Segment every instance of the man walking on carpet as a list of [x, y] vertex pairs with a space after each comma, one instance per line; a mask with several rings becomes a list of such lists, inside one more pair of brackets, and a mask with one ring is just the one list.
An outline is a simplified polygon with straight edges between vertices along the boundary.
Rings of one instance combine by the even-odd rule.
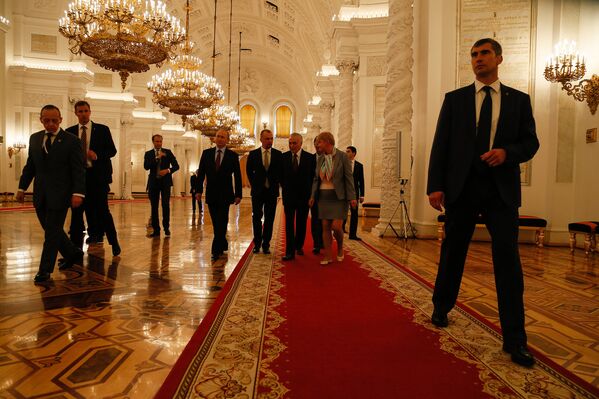
[[[274, 139], [273, 134], [269, 129], [263, 129], [260, 134], [261, 147], [251, 151], [248, 156], [246, 167], [246, 172], [251, 185], [252, 214], [254, 253], [259, 253], [261, 246], [264, 254], [270, 254], [270, 241], [272, 237], [272, 233], [277, 202], [279, 195], [279, 186], [281, 177], [282, 163], [281, 164], [282, 153], [278, 150], [272, 147]], [[262, 224], [262, 218], [264, 214], [264, 224]]]
[[[198, 170], [198, 177], [195, 188], [197, 201], [201, 203], [201, 197], [204, 190], [204, 182], [206, 178], [206, 194], [205, 201], [211, 217], [214, 231], [214, 236], [211, 251], [211, 260], [216, 261], [228, 248], [228, 243], [226, 237], [230, 204], [238, 205], [242, 198], [242, 183], [239, 159], [236, 153], [226, 148], [229, 137], [229, 132], [222, 129], [216, 133], [214, 141], [216, 147], [207, 149], [202, 152]], [[234, 180], [234, 188], [231, 181]]]
[[487, 38], [476, 41], [471, 50], [471, 63], [476, 79], [474, 83], [446, 94], [440, 113], [430, 158], [427, 192], [431, 206], [446, 213], [445, 232], [433, 296], [434, 309], [431, 320], [436, 327], [447, 327], [448, 313], [456, 304], [468, 248], [479, 213], [483, 216], [492, 239], [492, 252], [498, 302], [499, 317], [503, 336], [503, 350], [509, 353], [513, 362], [528, 367], [534, 366], [535, 361], [527, 346], [523, 297], [524, 283], [518, 248], [518, 209], [521, 204], [520, 173], [519, 164], [530, 160], [539, 148], [529, 95], [502, 84], [498, 77], [498, 68], [502, 61], [502, 47], [495, 40]]
[[285, 216], [286, 250], [283, 260], [290, 260], [294, 259], [296, 253], [299, 255], [304, 255], [303, 247], [305, 238], [308, 213], [309, 209], [308, 202], [310, 197], [312, 184], [315, 170], [315, 156], [301, 149], [303, 140], [301, 133], [292, 133], [289, 138], [289, 151], [282, 154], [282, 177], [281, 181], [283, 201]]

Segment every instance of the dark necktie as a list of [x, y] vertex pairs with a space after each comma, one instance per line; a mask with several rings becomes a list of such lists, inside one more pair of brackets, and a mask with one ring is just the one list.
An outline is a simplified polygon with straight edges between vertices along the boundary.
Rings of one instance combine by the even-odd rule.
[[85, 166], [87, 167], [87, 132], [86, 134], [87, 127], [82, 125], [81, 130], [81, 142]]
[[162, 176], [160, 175], [161, 167], [161, 159], [159, 156], [161, 151], [162, 150], [158, 149], [156, 151], [156, 176], [157, 178], [161, 178]]
[[299, 166], [298, 162], [298, 158], [297, 153], [295, 153], [293, 159], [293, 163], [292, 167], [294, 172], [297, 172]]
[[482, 104], [479, 116], [479, 120], [476, 139], [476, 148], [477, 156], [481, 155], [489, 150], [490, 142], [491, 122], [492, 116], [492, 101], [490, 92], [491, 88], [490, 86], [484, 86], [482, 90], [484, 90], [486, 94]]
[[216, 163], [216, 170], [218, 171], [220, 167], [221, 163], [221, 158], [222, 150], [219, 149], [217, 152]]
[[51, 132], [47, 132], [46, 135], [45, 149], [45, 153], [48, 154], [50, 151], [52, 146], [52, 142], [51, 140], [53, 135]]

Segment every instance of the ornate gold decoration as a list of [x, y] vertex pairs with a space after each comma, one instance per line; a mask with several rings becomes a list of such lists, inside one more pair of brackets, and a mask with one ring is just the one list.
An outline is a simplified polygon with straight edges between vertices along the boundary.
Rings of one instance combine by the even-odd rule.
[[186, 30], [181, 27], [178, 19], [168, 14], [164, 3], [159, 0], [75, 0], [69, 4], [64, 17], [59, 19], [59, 32], [69, 39], [70, 51], [74, 54], [86, 54], [97, 64], [106, 69], [117, 72], [121, 77], [121, 85], [124, 91], [129, 73], [146, 72], [153, 63], [159, 66], [168, 58], [173, 58], [176, 47], [186, 39]]
[[16, 154], [20, 153], [20, 151], [25, 149], [28, 146], [24, 143], [21, 142], [17, 142], [7, 148], [9, 158], [12, 158], [13, 155]]
[[236, 124], [233, 128], [229, 136], [229, 141], [227, 147], [239, 155], [243, 155], [254, 149], [256, 144], [254, 138], [250, 136], [248, 129], [241, 126], [241, 124]]
[[[200, 71], [202, 61], [191, 54], [193, 49], [194, 43], [189, 40], [188, 34], [181, 49], [181, 55], [177, 56], [171, 63], [172, 68], [168, 69], [161, 74], [153, 76], [151, 81], [147, 84], [148, 90], [152, 92], [154, 102], [159, 104], [161, 108], [168, 108], [170, 112], [182, 116], [184, 125], [188, 115], [193, 115], [208, 107], [224, 98], [224, 93], [214, 77], [208, 76]], [[190, 11], [189, 0], [187, 0], [186, 13], [186, 31], [189, 32], [189, 17]]]
[[592, 114], [595, 115], [599, 102], [599, 76], [594, 74], [590, 79], [585, 79], [575, 84], [571, 83], [584, 77], [586, 70], [584, 57], [576, 52], [576, 42], [566, 40], [555, 45], [555, 51], [557, 55], [553, 56], [547, 61], [544, 72], [544, 76], [547, 81], [555, 83], [561, 83], [562, 89], [576, 100], [582, 102], [586, 100]]
[[239, 117], [236, 111], [231, 106], [220, 104], [214, 104], [208, 108], [202, 109], [199, 113], [188, 118], [187, 122], [192, 129], [200, 131], [205, 136], [213, 138], [218, 130], [223, 129], [229, 131], [231, 131], [235, 125], [239, 123]]

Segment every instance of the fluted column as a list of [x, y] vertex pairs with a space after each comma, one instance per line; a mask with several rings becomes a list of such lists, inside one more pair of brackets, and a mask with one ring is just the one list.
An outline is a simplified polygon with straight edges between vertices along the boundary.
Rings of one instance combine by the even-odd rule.
[[[411, 145], [412, 94], [413, 90], [412, 79], [413, 54], [412, 50], [413, 32], [413, 17], [412, 0], [389, 0], [389, 25], [387, 35], [387, 75], [384, 131], [381, 144], [383, 153], [382, 173], [383, 179], [381, 195], [381, 209], [379, 222], [375, 229], [381, 235], [390, 221], [396, 227], [401, 226], [402, 210], [395, 211], [400, 201], [400, 178], [411, 178], [409, 167], [410, 163]], [[410, 210], [409, 204], [411, 181], [404, 188], [404, 198]], [[409, 165], [400, 171], [400, 164]], [[392, 234], [391, 229], [387, 229], [386, 234]]]
[[332, 125], [331, 120], [331, 116], [332, 110], [334, 106], [331, 102], [321, 102], [320, 105], [320, 121], [321, 131], [326, 131], [331, 132], [331, 127]]
[[305, 125], [307, 128], [307, 133], [303, 140], [303, 149], [309, 152], [315, 153], [314, 142], [314, 138], [320, 133], [321, 129], [320, 125], [315, 121]]
[[352, 115], [353, 111], [353, 73], [357, 68], [356, 62], [352, 61], [344, 60], [337, 62], [336, 66], [340, 73], [339, 78], [339, 103], [337, 106], [337, 138], [338, 136], [336, 148], [345, 148], [352, 144], [352, 135], [353, 119]]

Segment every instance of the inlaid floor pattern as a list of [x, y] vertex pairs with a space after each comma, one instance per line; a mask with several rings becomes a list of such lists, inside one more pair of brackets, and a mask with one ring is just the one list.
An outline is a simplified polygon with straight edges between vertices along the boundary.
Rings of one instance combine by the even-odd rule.
[[[0, 212], [0, 398], [58, 397], [73, 398], [149, 398], [154, 395], [251, 241], [251, 203], [248, 197], [237, 207], [231, 207], [228, 256], [213, 263], [209, 260], [212, 229], [209, 213], [192, 215], [190, 199], [172, 199], [171, 216], [171, 238], [146, 238], [149, 203], [143, 201], [117, 202], [111, 206], [123, 251], [120, 257], [112, 257], [111, 248], [107, 243], [85, 247], [84, 265], [64, 272], [55, 270], [52, 283], [38, 286], [32, 282], [38, 266], [43, 233], [32, 210]], [[527, 329], [531, 346], [593, 385], [599, 386], [599, 323], [598, 254], [586, 257], [581, 249], [572, 256], [566, 247], [539, 247], [523, 244], [521, 250], [526, 289]], [[474, 241], [470, 250], [460, 296], [462, 302], [494, 323], [498, 323], [496, 300], [489, 243]], [[376, 218], [360, 218], [360, 236], [428, 281], [434, 281], [440, 245], [437, 240], [409, 240], [383, 239], [369, 233], [377, 222]]]

